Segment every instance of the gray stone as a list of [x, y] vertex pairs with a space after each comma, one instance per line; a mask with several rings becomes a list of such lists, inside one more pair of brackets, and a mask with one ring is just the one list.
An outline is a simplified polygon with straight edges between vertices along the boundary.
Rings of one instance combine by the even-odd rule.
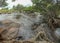
[[56, 28], [55, 32], [55, 36], [59, 39], [60, 39], [60, 28]]

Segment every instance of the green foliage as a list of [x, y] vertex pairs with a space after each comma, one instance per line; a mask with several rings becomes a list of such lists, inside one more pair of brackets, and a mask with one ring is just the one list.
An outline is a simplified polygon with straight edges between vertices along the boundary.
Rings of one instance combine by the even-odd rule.
[[0, 0], [0, 7], [8, 6], [7, 5], [6, 0]]
[[[32, 0], [34, 7], [35, 5], [34, 9], [37, 9], [35, 10], [43, 14], [50, 15], [53, 16], [51, 15], [56, 15], [60, 14], [60, 12], [59, 14], [60, 10], [58, 9], [60, 9], [60, 5], [59, 5], [56, 3], [54, 4], [53, 0]], [[49, 14], [49, 13], [50, 13], [51, 14]]]
[[[52, 15], [56, 14], [54, 15], [60, 15], [60, 5], [56, 4], [54, 4], [53, 0], [32, 0], [33, 4], [33, 5], [28, 7], [24, 7], [23, 5], [18, 4], [17, 6], [13, 6], [13, 8], [9, 10], [5, 8], [1, 10], [0, 11], [0, 12], [4, 13], [2, 12], [7, 13], [18, 12], [19, 10], [19, 12], [23, 11], [28, 12], [39, 12], [45, 15], [46, 13], [46, 15], [50, 13]], [[7, 4], [5, 1], [7, 0], [1, 0], [3, 1], [0, 0], [0, 6], [6, 6]], [[16, 0], [11, 0], [14, 2]], [[1, 4], [2, 3], [4, 4]]]
[[23, 11], [28, 12], [28, 11], [33, 12], [34, 8], [33, 10], [33, 6], [28, 6], [30, 7], [24, 7]]
[[23, 5], [18, 4], [17, 6], [13, 6], [13, 9], [18, 11], [22, 11], [24, 7], [23, 6]]
[[0, 8], [0, 13], [7, 14], [5, 13], [9, 14], [14, 12], [14, 10], [12, 9], [9, 10], [8, 8], [2, 8], [1, 10]]

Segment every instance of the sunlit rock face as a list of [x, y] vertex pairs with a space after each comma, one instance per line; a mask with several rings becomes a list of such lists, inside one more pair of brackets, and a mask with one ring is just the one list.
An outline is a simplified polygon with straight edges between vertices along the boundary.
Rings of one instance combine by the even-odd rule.
[[60, 28], [56, 28], [55, 32], [55, 36], [59, 39], [60, 39]]
[[[3, 23], [4, 26], [3, 26], [4, 28], [3, 29], [5, 29], [6, 28], [7, 29], [7, 32], [6, 31], [1, 32], [3, 33], [2, 36], [3, 38], [5, 38], [5, 39], [11, 39], [15, 37], [15, 39], [20, 40], [21, 38], [22, 40], [27, 40], [31, 38], [34, 37], [35, 34], [34, 34], [34, 31], [32, 30], [32, 26], [34, 23], [41, 23], [42, 22], [42, 15], [40, 15], [40, 13], [35, 13], [35, 14], [33, 13], [35, 16], [34, 18], [33, 15], [30, 14], [29, 16], [28, 14], [24, 14], [24, 13], [13, 13], [13, 14], [5, 14], [6, 15], [2, 14], [2, 15], [0, 15], [0, 20]], [[16, 18], [17, 17], [17, 14], [19, 16], [18, 19]], [[19, 15], [20, 15], [20, 16]], [[5, 25], [4, 24], [5, 24]], [[1, 26], [0, 27], [1, 27]], [[5, 33], [6, 32], [6, 33]], [[5, 36], [4, 35], [5, 35]]]
[[[24, 40], [27, 40], [33, 37], [34, 37], [34, 33], [32, 29], [32, 25], [35, 23], [40, 23], [38, 22], [42, 20], [40, 20], [41, 15], [37, 14], [34, 18], [30, 13], [30, 15], [26, 14], [25, 15], [22, 13], [21, 12], [21, 16], [19, 20], [19, 21], [21, 25], [21, 27], [19, 29], [18, 37], [21, 36], [22, 36]], [[17, 39], [18, 39], [18, 38], [17, 37]]]

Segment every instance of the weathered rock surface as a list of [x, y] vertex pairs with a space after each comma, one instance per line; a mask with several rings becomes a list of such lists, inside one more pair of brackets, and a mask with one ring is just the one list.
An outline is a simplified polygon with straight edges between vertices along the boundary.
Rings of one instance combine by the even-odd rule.
[[[53, 33], [50, 29], [47, 24], [43, 24], [43, 21], [42, 21], [43, 19], [42, 16], [40, 15], [40, 13], [38, 13], [38, 15], [36, 13], [34, 14], [32, 13], [32, 15], [29, 14], [28, 16], [27, 14], [19, 13], [18, 16], [17, 15], [14, 16], [14, 15], [6, 15], [2, 17], [3, 18], [3, 20], [1, 19], [0, 20], [2, 20], [2, 21], [0, 21], [0, 35], [2, 35], [0, 37], [2, 37], [2, 39], [4, 39], [4, 42], [1, 43], [50, 43], [51, 42], [51, 43], [57, 39], [54, 39], [54, 37], [53, 38], [51, 33]], [[23, 41], [23, 42], [19, 42], [19, 40], [30, 40], [31, 39], [31, 42], [30, 41]], [[17, 41], [12, 41], [13, 39], [16, 39]], [[32, 41], [36, 41], [36, 42], [32, 42]], [[17, 16], [18, 18], [15, 17]], [[21, 16], [19, 16], [20, 14]], [[6, 16], [8, 16], [6, 17]], [[24, 38], [22, 39], [22, 38]], [[32, 39], [34, 39], [32, 40]], [[38, 40], [40, 40], [38, 41]], [[35, 14], [36, 14], [36, 15]], [[18, 16], [19, 16], [19, 17]], [[6, 18], [6, 19], [5, 19]], [[60, 21], [59, 22], [60, 22]], [[56, 22], [57, 23], [57, 22]], [[48, 42], [47, 42], [48, 41]], [[50, 41], [50, 42], [49, 41]], [[52, 41], [52, 42], [51, 41]]]
[[1, 27], [0, 25], [0, 33], [2, 37], [2, 38], [6, 40], [6, 39], [9, 40], [16, 37], [16, 36], [18, 32], [18, 28], [21, 26], [17, 23], [14, 23], [14, 22], [7, 20], [3, 20], [5, 21], [1, 21], [2, 25]]

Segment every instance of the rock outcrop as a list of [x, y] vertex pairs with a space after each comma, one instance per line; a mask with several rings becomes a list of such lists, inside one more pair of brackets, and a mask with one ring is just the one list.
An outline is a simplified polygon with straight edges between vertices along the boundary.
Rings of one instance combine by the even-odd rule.
[[9, 20], [5, 20], [1, 21], [2, 26], [1, 24], [0, 28], [0, 33], [3, 39], [8, 40], [9, 40], [16, 37], [16, 36], [18, 32], [18, 28], [21, 26], [17, 23], [15, 23]]

